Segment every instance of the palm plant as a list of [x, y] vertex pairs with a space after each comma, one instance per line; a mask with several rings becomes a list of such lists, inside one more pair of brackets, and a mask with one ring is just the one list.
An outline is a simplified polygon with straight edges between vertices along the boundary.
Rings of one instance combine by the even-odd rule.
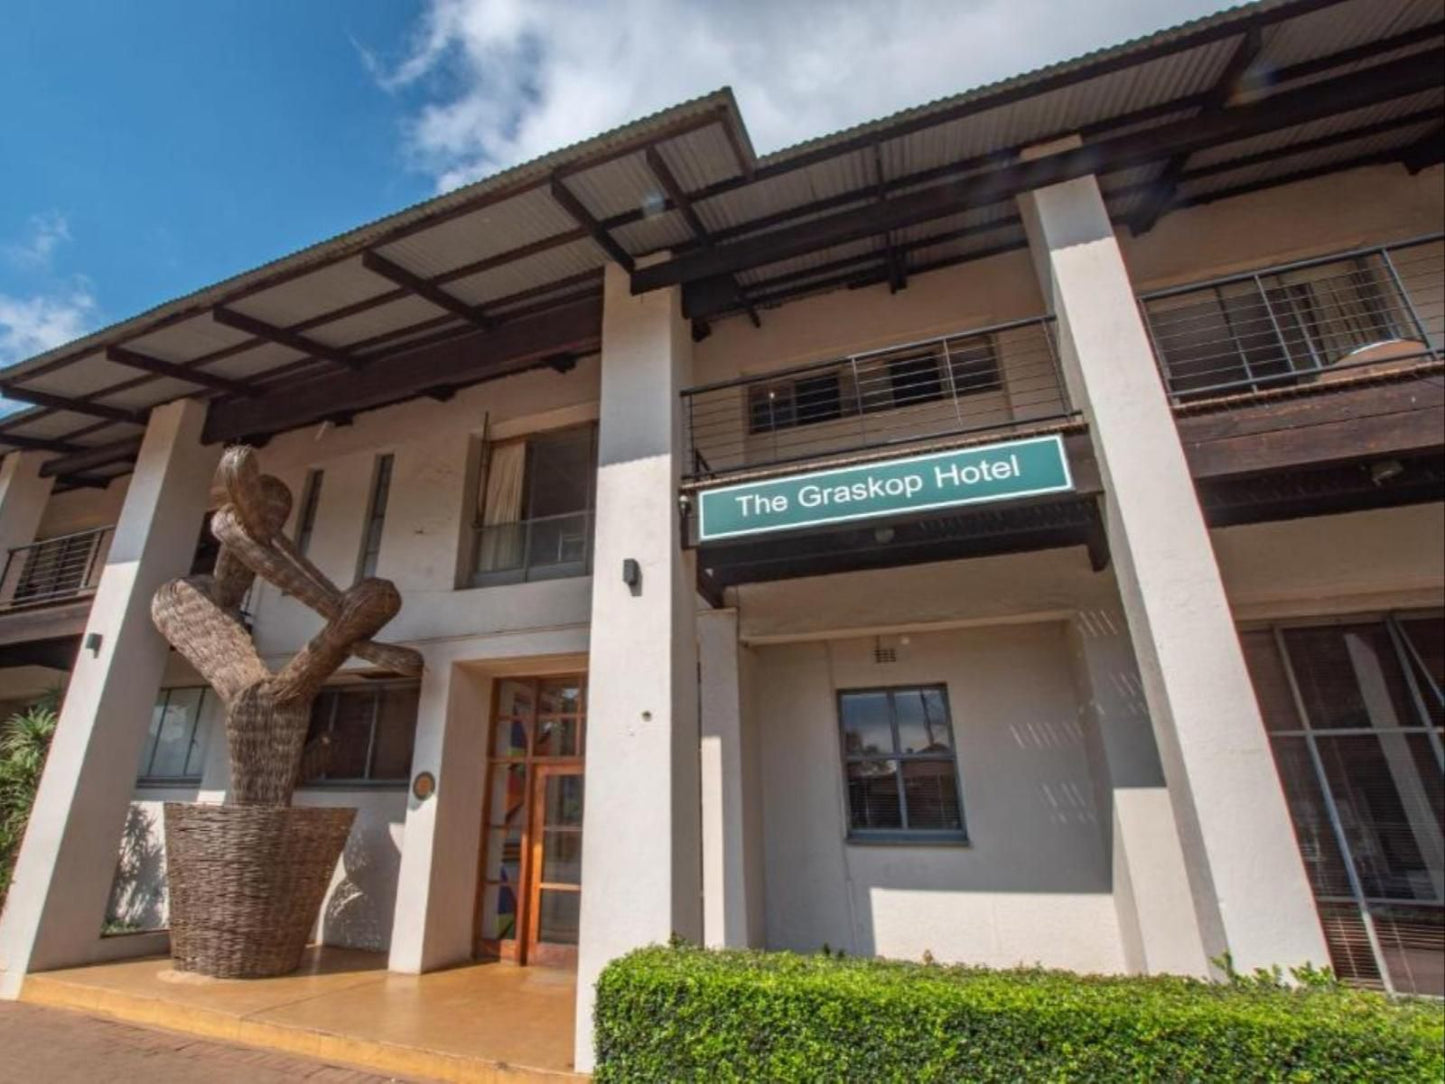
[[20, 847], [58, 718], [62, 691], [56, 687], [0, 724], [0, 906], [7, 893], [14, 861]]

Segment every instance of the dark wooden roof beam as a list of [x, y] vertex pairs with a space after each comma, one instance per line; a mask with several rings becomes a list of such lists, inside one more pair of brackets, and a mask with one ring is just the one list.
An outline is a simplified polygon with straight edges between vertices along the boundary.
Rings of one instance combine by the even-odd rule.
[[339, 366], [355, 370], [361, 369], [364, 363], [341, 349], [329, 346], [293, 330], [273, 325], [254, 317], [217, 305], [212, 308], [211, 315], [216, 323], [332, 363]]
[[356, 413], [416, 397], [445, 385], [464, 386], [548, 365], [548, 359], [562, 352], [577, 354], [595, 351], [600, 343], [601, 299], [594, 295], [561, 307], [551, 307], [531, 315], [511, 317], [490, 332], [471, 332], [429, 345], [403, 348], [379, 358], [359, 373], [321, 372], [270, 385], [263, 396], [251, 400], [229, 399], [212, 404], [204, 428], [206, 441], [232, 441], [253, 434], [291, 430], [345, 413]]
[[598, 221], [566, 186], [559, 176], [554, 176], [551, 183], [551, 195], [563, 210], [580, 226], [586, 229], [600, 247], [616, 262], [630, 273], [635, 269], [633, 258]]
[[[1226, 109], [1239, 95], [1242, 88], [1247, 91], [1250, 71], [1255, 64], [1263, 47], [1262, 31], [1255, 25], [1245, 33], [1200, 111], [1200, 116], [1216, 114]], [[1131, 233], [1137, 236], [1148, 232], [1169, 207], [1177, 195], [1180, 178], [1187, 166], [1191, 152], [1180, 152], [1169, 159], [1154, 184], [1129, 222]]]
[[207, 388], [231, 394], [245, 396], [257, 394], [256, 390], [246, 383], [206, 372], [196, 367], [178, 364], [160, 359], [120, 346], [111, 346], [106, 349], [105, 356], [110, 362], [160, 376], [173, 378]]
[[0, 434], [0, 444], [10, 445], [12, 450], [17, 450], [65, 453], [79, 450], [80, 446], [66, 440], [35, 437], [6, 432]]
[[[649, 168], [662, 186], [669, 200], [684, 218], [698, 243], [705, 248], [714, 244], [711, 234], [697, 212], [692, 200], [655, 146], [648, 148], [645, 155]], [[733, 284], [739, 299], [755, 329], [761, 326], [760, 316], [745, 287], [734, 279]]]
[[366, 270], [386, 279], [434, 305], [484, 330], [491, 328], [493, 323], [480, 306], [471, 305], [449, 294], [434, 283], [410, 271], [372, 250], [368, 250], [362, 253], [362, 263]]
[[58, 411], [64, 411], [86, 415], [107, 421], [145, 426], [147, 418], [146, 413], [107, 405], [84, 399], [73, 398], [22, 387], [10, 382], [2, 382], [0, 386], [0, 394], [15, 401], [24, 402]]
[[138, 455], [143, 437], [137, 436], [109, 444], [81, 449], [42, 463], [40, 472], [42, 476], [66, 478], [117, 462], [133, 459]]
[[1400, 152], [1399, 158], [1411, 174], [1417, 173], [1424, 169], [1445, 161], [1445, 125], [1439, 125]]
[[689, 253], [632, 273], [632, 291], [639, 293], [699, 278], [744, 270], [943, 217], [971, 206], [1008, 199], [1033, 189], [1087, 175], [1120, 170], [1294, 126], [1439, 87], [1444, 52], [1432, 49], [1392, 63], [1285, 93], [1249, 105], [1117, 137], [1013, 165], [998, 171], [939, 184], [874, 204], [787, 227], [737, 243]]

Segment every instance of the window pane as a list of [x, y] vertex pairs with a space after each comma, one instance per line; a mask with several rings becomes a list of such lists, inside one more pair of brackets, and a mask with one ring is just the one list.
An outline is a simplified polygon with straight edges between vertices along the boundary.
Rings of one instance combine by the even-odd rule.
[[482, 938], [494, 940], [510, 940], [516, 937], [517, 897], [515, 889], [508, 885], [489, 884], [484, 887], [483, 904]]
[[577, 756], [580, 752], [580, 722], [576, 719], [559, 719], [542, 717], [537, 722], [537, 733], [534, 755], [543, 757], [558, 756]]
[[221, 733], [224, 726], [224, 706], [219, 697], [208, 688], [202, 690], [199, 720], [195, 728], [186, 762], [185, 773], [188, 777], [198, 778], [202, 775], [205, 752], [212, 733]]
[[1285, 630], [1284, 637], [1310, 724], [1315, 729], [1387, 727], [1422, 725], [1409, 695], [1391, 638], [1383, 623]]
[[888, 754], [894, 752], [888, 692], [873, 692], [854, 692], [841, 694], [840, 701], [845, 754], [849, 756], [869, 754]]
[[331, 780], [360, 780], [366, 777], [374, 702], [373, 690], [337, 690], [335, 712], [331, 725], [324, 778]]
[[583, 511], [588, 508], [593, 469], [592, 428], [584, 427], [539, 436], [529, 439], [526, 519]]
[[542, 889], [539, 893], [539, 916], [538, 937], [541, 941], [559, 944], [577, 944], [580, 912], [580, 892], [571, 890]]
[[548, 714], [575, 714], [581, 712], [581, 683], [576, 679], [545, 679], [540, 683], [538, 711]]
[[1445, 688], [1445, 618], [1437, 617], [1401, 619], [1398, 624], [1410, 647], [1410, 664], [1432, 723], [1437, 726], [1445, 725], [1445, 705], [1442, 701], [1442, 692]]
[[526, 767], [522, 764], [505, 764], [492, 767], [490, 805], [487, 822], [493, 826], [521, 825], [525, 820], [526, 780]]
[[1240, 640], [1266, 731], [1293, 731], [1305, 729], [1300, 719], [1286, 669], [1272, 630], [1259, 630], [1240, 634]]
[[1317, 896], [1348, 896], [1352, 894], [1349, 877], [1330, 820], [1327, 806], [1305, 737], [1274, 737], [1271, 744], [1294, 827], [1296, 838], [1310, 883]]
[[907, 809], [907, 828], [920, 830], [931, 829], [961, 830], [963, 827], [953, 760], [928, 760], [904, 761], [902, 767]]
[[900, 829], [904, 827], [898, 789], [898, 762], [894, 760], [849, 761], [846, 767], [851, 828], [856, 830], [877, 829]]
[[520, 884], [520, 867], [522, 851], [522, 825], [519, 820], [506, 827], [488, 829], [485, 842], [486, 855], [483, 879], [515, 886]]
[[842, 416], [839, 375], [836, 371], [819, 376], [798, 380], [795, 385], [795, 397], [797, 424], [802, 425], [836, 419]]
[[1321, 902], [1318, 906], [1318, 912], [1333, 970], [1340, 979], [1355, 985], [1382, 990], [1383, 984], [1360, 909], [1356, 904]]
[[901, 753], [948, 752], [952, 747], [950, 729], [942, 691], [937, 689], [898, 690], [893, 693]]
[[150, 766], [155, 750], [156, 740], [159, 733], [164, 716], [167, 690], [162, 689], [160, 694], [160, 698], [153, 709], [152, 715], [145, 740], [142, 747], [137, 772], [138, 777], [146, 777], [150, 775]]
[[170, 689], [161, 718], [155, 752], [149, 774], [155, 778], [183, 778], [193, 732], [199, 711], [202, 689]]
[[1423, 734], [1383, 734], [1379, 736], [1320, 737], [1318, 745], [1325, 772], [1364, 893], [1367, 897], [1445, 902], [1445, 868], [1442, 864], [1442, 780], [1428, 738]]
[[527, 564], [530, 568], [539, 569], [556, 566], [579, 565], [586, 561], [590, 514], [581, 512], [547, 519], [534, 520], [529, 523], [525, 541]]
[[956, 394], [961, 395], [998, 390], [1001, 386], [996, 350], [991, 336], [983, 335], [950, 340], [947, 344], [949, 360]]
[[372, 780], [406, 780], [410, 778], [412, 757], [419, 699], [419, 687], [414, 685], [383, 686], [375, 691], [379, 699], [371, 774]]
[[499, 757], [521, 757], [526, 755], [526, 724], [522, 719], [502, 717], [496, 720], [494, 725], [493, 754]]
[[915, 357], [890, 360], [888, 366], [893, 406], [900, 406], [937, 400], [943, 398], [943, 388], [938, 357], [929, 352]]
[[1439, 908], [1384, 906], [1370, 909], [1387, 970], [1397, 992], [1441, 997], [1445, 995], [1445, 917]]
[[583, 811], [583, 776], [579, 774], [547, 775], [543, 805], [543, 824], [547, 827], [581, 827]]
[[541, 880], [545, 883], [581, 885], [582, 834], [580, 830], [568, 828], [564, 829], [547, 828], [542, 831], [543, 858]]

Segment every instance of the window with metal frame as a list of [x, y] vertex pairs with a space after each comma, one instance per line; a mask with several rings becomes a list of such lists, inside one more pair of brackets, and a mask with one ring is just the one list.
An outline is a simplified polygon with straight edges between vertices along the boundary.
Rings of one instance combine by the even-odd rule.
[[1346, 981], [1391, 992], [1445, 996], [1445, 856], [1442, 722], [1445, 718], [1445, 622], [1439, 614], [1401, 613], [1378, 618], [1283, 624], [1241, 632], [1241, 638], [1334, 969]]
[[211, 689], [202, 686], [161, 689], [139, 760], [137, 775], [141, 784], [198, 783], [201, 778], [208, 739], [216, 718], [222, 710], [219, 700]]
[[419, 682], [399, 681], [337, 685], [324, 688], [313, 705], [301, 775], [303, 785], [403, 784], [409, 781], [419, 701]]
[[381, 544], [388, 501], [394, 458], [390, 453], [377, 458], [374, 472], [362, 549], [358, 565], [358, 578], [375, 576]]
[[858, 841], [961, 842], [967, 839], [959, 783], [955, 743], [945, 685], [839, 690], [838, 707], [848, 809], [848, 837]]
[[469, 585], [479, 587], [585, 575], [590, 571], [592, 519], [596, 469], [596, 425], [588, 424], [492, 444], [485, 448], [471, 553]]
[[299, 552], [304, 555], [308, 552], [314, 530], [324, 476], [324, 471], [318, 469], [308, 470], [303, 487], [303, 495], [298, 517], [295, 541]]

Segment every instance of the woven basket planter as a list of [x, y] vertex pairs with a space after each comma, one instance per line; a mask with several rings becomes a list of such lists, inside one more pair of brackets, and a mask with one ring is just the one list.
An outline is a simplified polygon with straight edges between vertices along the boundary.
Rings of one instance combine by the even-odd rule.
[[288, 974], [298, 967], [357, 810], [350, 808], [312, 808], [165, 803], [164, 811], [171, 951], [176, 968], [221, 978], [257, 978]]

